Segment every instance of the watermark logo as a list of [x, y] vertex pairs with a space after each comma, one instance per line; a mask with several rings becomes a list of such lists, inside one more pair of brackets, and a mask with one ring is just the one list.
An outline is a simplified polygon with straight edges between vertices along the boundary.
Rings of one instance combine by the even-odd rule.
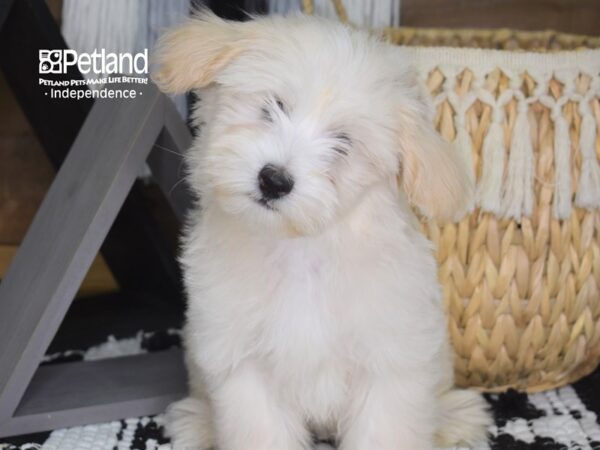
[[[77, 51], [70, 49], [40, 49], [39, 54], [39, 75], [50, 75], [49, 79], [40, 77], [38, 84], [52, 88], [44, 94], [50, 93], [51, 98], [134, 98], [137, 94], [135, 89], [131, 89], [131, 84], [148, 84], [148, 48], [134, 54], [126, 52], [117, 53], [113, 52], [108, 52], [104, 49], [97, 49], [90, 53]], [[84, 75], [85, 79], [68, 79], [53, 77], [53, 75], [64, 75], [75, 69], [80, 73]], [[122, 86], [110, 87], [119, 83]], [[122, 85], [128, 84], [127, 89]]]
[[57, 74], [62, 73], [63, 68], [62, 61], [62, 50], [39, 50], [39, 74]]
[[91, 53], [79, 52], [71, 49], [55, 50], [39, 49], [40, 74], [59, 73], [66, 74], [70, 67], [76, 66], [82, 74], [87, 74], [108, 75], [118, 73], [125, 73], [142, 75], [148, 73], [148, 50], [134, 54], [126, 52], [120, 53], [106, 52], [105, 49], [95, 50]]

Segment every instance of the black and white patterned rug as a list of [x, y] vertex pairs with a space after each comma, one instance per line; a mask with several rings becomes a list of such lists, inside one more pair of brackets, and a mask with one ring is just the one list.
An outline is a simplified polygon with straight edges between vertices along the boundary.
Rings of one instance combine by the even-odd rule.
[[[514, 391], [486, 397], [495, 416], [495, 423], [490, 429], [490, 443], [475, 450], [571, 450], [600, 450], [600, 369], [596, 372], [575, 384], [542, 393], [527, 395]], [[0, 438], [0, 450], [30, 450], [34, 449], [49, 450], [167, 450], [171, 448], [163, 433], [163, 415], [151, 417], [132, 418], [114, 422], [62, 429], [33, 436], [15, 438], [4, 441]], [[105, 342], [86, 349], [72, 350], [52, 353], [45, 357], [43, 364], [51, 364], [79, 360], [90, 360], [163, 350], [180, 345], [180, 332], [176, 329], [156, 332], [139, 332], [133, 337], [118, 339], [111, 336]], [[319, 449], [332, 448], [322, 444]]]

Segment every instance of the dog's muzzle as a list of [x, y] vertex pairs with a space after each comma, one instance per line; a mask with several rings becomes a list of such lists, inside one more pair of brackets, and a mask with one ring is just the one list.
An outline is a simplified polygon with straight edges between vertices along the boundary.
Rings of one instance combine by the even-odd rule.
[[259, 172], [258, 177], [259, 187], [264, 200], [274, 200], [279, 199], [289, 194], [292, 190], [294, 185], [294, 181], [290, 174], [283, 168], [271, 164], [267, 164]]

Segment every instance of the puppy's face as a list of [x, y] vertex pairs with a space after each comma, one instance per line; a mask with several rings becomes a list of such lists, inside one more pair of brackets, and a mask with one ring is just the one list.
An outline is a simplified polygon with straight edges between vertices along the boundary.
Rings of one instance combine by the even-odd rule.
[[366, 190], [375, 184], [399, 179], [408, 196], [427, 216], [447, 218], [463, 205], [471, 190], [463, 169], [427, 121], [425, 108], [417, 93], [416, 84], [403, 63], [392, 57], [392, 48], [362, 33], [337, 24], [303, 17], [285, 18], [264, 18], [244, 23], [227, 22], [206, 14], [166, 34], [159, 44], [157, 55], [159, 69], [153, 78], [165, 92], [182, 92], [199, 89], [201, 99], [193, 120], [206, 124], [189, 157], [192, 184], [202, 197], [248, 224], [270, 230], [278, 229], [301, 235], [317, 233], [338, 220], [360, 201]]

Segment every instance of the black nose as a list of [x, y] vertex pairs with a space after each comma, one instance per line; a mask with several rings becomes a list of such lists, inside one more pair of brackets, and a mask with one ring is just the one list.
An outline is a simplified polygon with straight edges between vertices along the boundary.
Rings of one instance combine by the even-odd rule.
[[261, 170], [258, 176], [259, 186], [262, 194], [265, 199], [278, 199], [290, 193], [293, 187], [294, 183], [293, 179], [285, 169], [271, 164], [266, 164]]

